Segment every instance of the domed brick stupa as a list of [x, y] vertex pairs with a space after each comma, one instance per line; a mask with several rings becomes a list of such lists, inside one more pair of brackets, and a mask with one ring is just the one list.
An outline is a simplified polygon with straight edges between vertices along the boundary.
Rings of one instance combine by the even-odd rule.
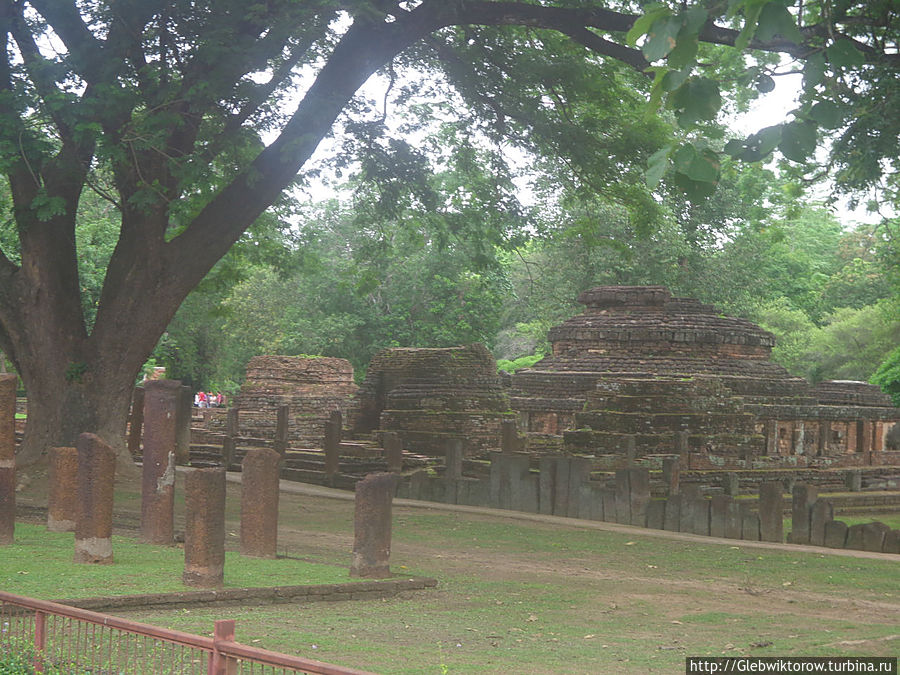
[[[691, 450], [711, 457], [711, 466], [760, 464], [813, 465], [876, 463], [871, 453], [884, 451], [884, 434], [900, 415], [867, 385], [851, 394], [837, 385], [814, 391], [806, 380], [793, 376], [770, 359], [775, 336], [747, 320], [722, 315], [713, 307], [693, 299], [673, 297], [664, 286], [603, 286], [584, 291], [577, 300], [586, 306], [584, 312], [549, 330], [552, 354], [510, 378], [510, 401], [528, 435], [531, 450], [562, 450], [564, 431], [591, 429], [596, 452], [623, 452], [623, 440], [633, 436], [639, 454], [676, 452], [687, 437]], [[566, 450], [589, 452], [589, 433], [567, 435]]]

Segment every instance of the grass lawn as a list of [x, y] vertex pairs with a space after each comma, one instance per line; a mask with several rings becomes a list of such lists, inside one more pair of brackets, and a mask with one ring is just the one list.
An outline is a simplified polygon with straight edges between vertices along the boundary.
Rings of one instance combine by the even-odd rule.
[[[176, 547], [151, 546], [127, 537], [113, 536], [114, 565], [77, 564], [72, 561], [74, 549], [74, 534], [47, 531], [44, 526], [16, 523], [15, 545], [3, 548], [3, 565], [0, 571], [0, 588], [10, 593], [44, 599], [69, 599], [100, 596], [113, 596], [143, 593], [162, 593], [195, 590], [181, 582], [184, 560], [183, 549]], [[270, 560], [241, 557], [235, 552], [226, 552], [225, 587], [256, 587], [286, 585], [329, 584], [350, 582], [348, 566], [338, 566], [285, 559]]]
[[[121, 612], [127, 618], [206, 635], [216, 619], [236, 619], [239, 642], [390, 675], [509, 673], [552, 675], [607, 673], [684, 673], [685, 656], [723, 655], [784, 656], [895, 656], [900, 649], [900, 558], [871, 559], [821, 552], [768, 549], [663, 538], [598, 529], [574, 521], [532, 522], [511, 517], [394, 506], [391, 566], [394, 573], [437, 577], [439, 588], [375, 601], [314, 603], [255, 607]], [[98, 594], [98, 586], [124, 585], [140, 591], [181, 589], [181, 550], [141, 546], [119, 537], [114, 540], [117, 564], [103, 568], [71, 564], [72, 537], [17, 526], [18, 547], [35, 546], [18, 564], [5, 561], [0, 584], [9, 591], [51, 597]], [[353, 501], [282, 493], [280, 505], [279, 550], [314, 563], [345, 581], [353, 539]], [[229, 557], [225, 573], [228, 586], [258, 585], [262, 567], [252, 572], [248, 565], [262, 563], [288, 572], [289, 581], [272, 575], [268, 583], [299, 583], [294, 560], [259, 561]], [[228, 532], [236, 531], [240, 486], [228, 485]], [[36, 564], [26, 576], [17, 574], [26, 560], [59, 548], [54, 567]], [[134, 490], [118, 492], [117, 513], [136, 515]], [[43, 590], [25, 592], [20, 585], [33, 575], [44, 579]], [[121, 582], [105, 576], [119, 566], [132, 569]], [[162, 587], [151, 587], [150, 573], [162, 569]]]

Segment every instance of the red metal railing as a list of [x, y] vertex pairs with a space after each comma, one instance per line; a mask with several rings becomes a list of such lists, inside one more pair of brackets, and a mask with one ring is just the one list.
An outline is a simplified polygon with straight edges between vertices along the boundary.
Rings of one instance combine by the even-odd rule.
[[0, 591], [0, 658], [17, 656], [30, 659], [36, 673], [115, 673], [119, 675], [218, 675], [296, 673], [315, 675], [373, 675], [362, 671], [248, 646], [235, 642], [235, 622], [231, 620], [216, 621], [214, 637], [206, 637], [154, 626], [47, 601], [29, 598]]

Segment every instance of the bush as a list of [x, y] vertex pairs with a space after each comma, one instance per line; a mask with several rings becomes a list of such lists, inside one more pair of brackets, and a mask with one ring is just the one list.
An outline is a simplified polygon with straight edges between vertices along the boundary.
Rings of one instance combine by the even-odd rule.
[[498, 370], [502, 370], [506, 372], [513, 373], [520, 369], [529, 368], [544, 357], [540, 354], [531, 355], [520, 357], [514, 360], [501, 359], [497, 361]]

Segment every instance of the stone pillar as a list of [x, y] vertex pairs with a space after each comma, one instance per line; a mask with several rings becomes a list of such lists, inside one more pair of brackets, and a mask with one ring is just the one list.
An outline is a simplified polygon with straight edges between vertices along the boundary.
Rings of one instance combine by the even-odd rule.
[[401, 473], [403, 464], [403, 443], [401, 438], [397, 432], [385, 431], [382, 435], [382, 443], [385, 453], [385, 457], [387, 464], [387, 471], [394, 473]]
[[15, 424], [17, 376], [10, 374], [0, 374], [0, 545], [10, 545], [14, 543], [14, 535], [16, 504], [15, 496], [16, 478], [15, 453]]
[[765, 454], [768, 456], [775, 456], [779, 454], [778, 426], [776, 420], [765, 420]]
[[845, 485], [848, 490], [854, 492], [859, 492], [862, 488], [862, 473], [858, 470], [849, 470], [844, 475]]
[[444, 477], [448, 479], [455, 480], [461, 479], [463, 475], [463, 458], [464, 452], [463, 439], [459, 438], [450, 438], [445, 441], [445, 468]]
[[671, 496], [679, 493], [680, 485], [680, 461], [679, 457], [672, 457], [670, 458], [664, 458], [662, 462], [662, 477], [667, 489], [667, 496]]
[[371, 474], [356, 484], [354, 527], [354, 545], [350, 573], [350, 577], [383, 578], [390, 576], [389, 562], [391, 542], [392, 501], [397, 479], [396, 474], [384, 473]]
[[277, 409], [276, 425], [273, 445], [273, 449], [282, 456], [285, 455], [288, 443], [289, 414], [290, 408], [286, 405], [280, 405]]
[[214, 468], [194, 469], [188, 472], [185, 481], [185, 527], [183, 583], [190, 586], [205, 587], [217, 587], [223, 585], [225, 554], [225, 507], [226, 489], [225, 468]]
[[143, 425], [144, 403], [144, 395], [145, 391], [143, 386], [136, 386], [133, 391], [132, 402], [127, 443], [128, 450], [132, 457], [138, 457], [141, 453], [141, 444]]
[[773, 481], [760, 484], [759, 503], [760, 537], [762, 541], [777, 542], [784, 542], [783, 527], [783, 502], [782, 491], [783, 487], [781, 481]]
[[882, 452], [885, 448], [884, 421], [877, 421], [873, 423], [873, 443], [872, 448], [874, 452]]
[[676, 451], [679, 455], [681, 463], [684, 467], [689, 467], [689, 456], [690, 452], [689, 443], [689, 433], [686, 431], [678, 431], [676, 434]]
[[723, 485], [722, 485], [724, 494], [733, 497], [737, 497], [740, 492], [740, 480], [738, 474], [733, 472], [727, 472], [723, 477]]
[[812, 507], [810, 530], [810, 544], [820, 546], [825, 546], [825, 531], [826, 525], [834, 519], [834, 512], [832, 503], [823, 499], [818, 499]]
[[241, 555], [266, 558], [276, 558], [279, 493], [279, 476], [281, 455], [275, 451], [267, 448], [253, 448], [248, 451], [242, 463], [242, 484], [240, 538]]
[[795, 421], [793, 425], [791, 442], [792, 444], [792, 450], [791, 454], [800, 455], [804, 454], [805, 427], [803, 421]]
[[635, 465], [637, 450], [635, 437], [632, 434], [626, 437], [625, 455], [626, 457], [626, 466], [630, 468]]
[[518, 428], [516, 420], [505, 419], [501, 421], [501, 452], [508, 454], [516, 452], [520, 449], [519, 444]]
[[831, 520], [825, 523], [825, 531], [824, 546], [832, 548], [844, 548], [846, 544], [848, 533], [848, 526], [842, 521]]
[[863, 422], [863, 431], [862, 448], [864, 452], [871, 452], [874, 444], [874, 433], [873, 424], [871, 421], [867, 420]]
[[[236, 455], [236, 445], [239, 434], [239, 409], [236, 407], [229, 407], [226, 413], [226, 429], [222, 452], [222, 462], [227, 472], [235, 461]], [[208, 410], [205, 412], [211, 415], [211, 411]]]
[[819, 423], [817, 445], [817, 454], [820, 456], [824, 456], [828, 454], [828, 444], [831, 433], [831, 423], [827, 420], [820, 420]]
[[324, 470], [326, 483], [333, 484], [335, 478], [339, 471], [339, 459], [341, 436], [341, 428], [334, 420], [330, 419], [325, 422], [324, 447]]
[[615, 515], [614, 522], [629, 525], [631, 524], [630, 474], [628, 469], [620, 469], [615, 471]]
[[791, 543], [805, 544], [810, 543], [811, 535], [811, 522], [813, 506], [816, 502], [818, 495], [817, 489], [813, 486], [802, 483], [795, 483], [792, 490], [792, 527], [790, 538]]
[[81, 563], [112, 564], [113, 554], [111, 542], [113, 503], [114, 498], [115, 452], [95, 434], [84, 433], [79, 436], [77, 443], [78, 465], [77, 475], [78, 491], [78, 507], [76, 519], [74, 551], [74, 562]]
[[630, 524], [635, 526], [646, 527], [646, 518], [647, 506], [650, 500], [650, 489], [649, 470], [644, 468], [632, 468], [628, 470], [629, 474], [630, 510]]
[[145, 387], [145, 399], [144, 418], [145, 424], [142, 477], [141, 534], [142, 541], [157, 545], [174, 545], [174, 504], [176, 425], [177, 409], [181, 386], [180, 382], [173, 380], [148, 381]]
[[722, 494], [724, 495], [713, 495], [710, 500], [709, 535], [716, 537], [725, 537], [726, 521], [729, 508], [729, 504], [733, 501], [731, 496]]
[[177, 465], [186, 466], [190, 464], [190, 447], [192, 411], [193, 405], [191, 388], [185, 385], [179, 387], [176, 411], [175, 436], [175, 459]]
[[51, 531], [62, 532], [75, 530], [78, 508], [78, 453], [76, 447], [52, 447], [49, 452], [49, 484], [47, 529]]

